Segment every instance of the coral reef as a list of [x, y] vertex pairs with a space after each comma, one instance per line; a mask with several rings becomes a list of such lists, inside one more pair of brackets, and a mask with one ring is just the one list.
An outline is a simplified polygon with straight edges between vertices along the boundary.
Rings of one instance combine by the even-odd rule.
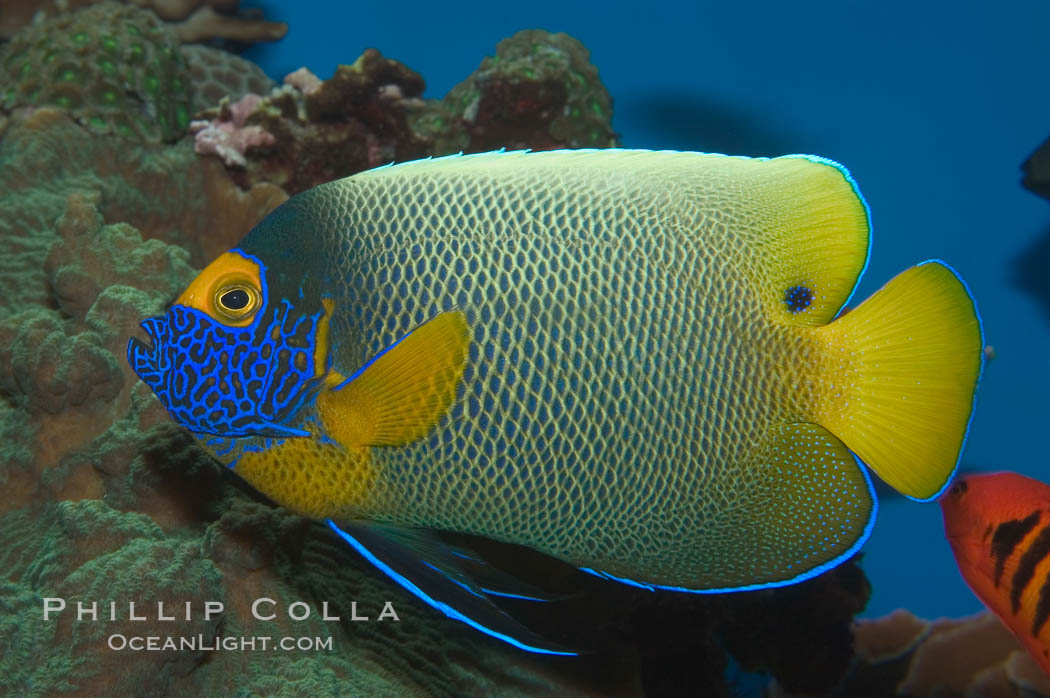
[[0, 48], [0, 77], [5, 87], [0, 95], [0, 110], [47, 106], [64, 109], [93, 133], [112, 134], [148, 142], [171, 142], [186, 134], [190, 116], [228, 97], [235, 99], [249, 93], [267, 93], [275, 84], [257, 66], [226, 51], [199, 45], [179, 46], [176, 34], [149, 11], [105, 1], [76, 13], [64, 14], [26, 29]]
[[198, 152], [219, 154], [234, 169], [230, 172], [244, 187], [262, 181], [273, 183], [294, 194], [319, 184], [395, 160], [411, 160], [431, 154], [431, 147], [411, 131], [408, 114], [421, 107], [424, 82], [418, 74], [370, 48], [353, 65], [341, 65], [328, 81], [311, 80], [299, 71], [290, 84], [262, 99], [232, 105], [227, 102], [207, 113], [211, 121], [195, 122], [190, 127], [196, 132]]
[[1, 84], [5, 85], [2, 106], [8, 111], [21, 107], [53, 106], [69, 110], [79, 122], [94, 133], [111, 133], [152, 142], [172, 141], [184, 134], [189, 122], [191, 98], [184, 60], [173, 34], [152, 13], [107, 2], [38, 24], [18, 34], [0, 50]]
[[[238, 11], [238, 0], [129, 0], [129, 4], [149, 9], [164, 21], [171, 22], [177, 36], [184, 42], [202, 41], [210, 39], [228, 39], [243, 42], [272, 41], [282, 38], [287, 31], [285, 23], [265, 21], [258, 10]], [[6, 0], [0, 16], [0, 40], [9, 38], [33, 21], [53, 18], [97, 3], [102, 0]]]
[[192, 94], [191, 112], [196, 113], [218, 104], [224, 97], [235, 101], [248, 94], [267, 94], [276, 84], [255, 64], [229, 52], [201, 45], [184, 45], [180, 50], [186, 62], [189, 82]]
[[[286, 197], [272, 186], [241, 193], [217, 164], [205, 168], [187, 143], [175, 148], [148, 145], [132, 146], [116, 138], [90, 138], [63, 113], [43, 108], [24, 118], [16, 116], [0, 144], [0, 252], [3, 301], [0, 305], [0, 396], [7, 407], [4, 426], [16, 429], [4, 447], [8, 469], [2, 476], [15, 491], [38, 491], [44, 472], [53, 472], [68, 454], [89, 444], [129, 407], [129, 389], [137, 382], [124, 361], [124, 345], [141, 317], [156, 311], [193, 277], [188, 258], [198, 266], [234, 240]], [[218, 221], [239, 230], [224, 237], [211, 227]], [[104, 219], [122, 221], [104, 226]]]
[[97, 192], [102, 219], [130, 223], [147, 238], [155, 238], [189, 249], [192, 264], [199, 267], [231, 246], [263, 216], [287, 198], [281, 189], [265, 183], [243, 192], [230, 179], [219, 162], [197, 157], [188, 141], [172, 147], [148, 144], [132, 144], [116, 138], [91, 138], [62, 112], [42, 108], [25, 117], [14, 119], [0, 145], [0, 200], [5, 214], [0, 217], [0, 284], [9, 308], [51, 304], [43, 266], [48, 246], [57, 238], [51, 226], [66, 210], [68, 193]]
[[323, 81], [304, 69], [287, 76], [285, 87], [252, 104], [251, 111], [225, 103], [205, 113], [207, 119], [192, 125], [198, 139], [198, 152], [220, 155], [242, 187], [262, 181], [278, 184], [292, 195], [321, 183], [383, 164], [457, 152], [481, 152], [504, 147], [542, 149], [616, 146], [617, 142], [611, 127], [612, 102], [580, 42], [567, 35], [525, 30], [500, 43], [496, 55], [485, 59], [479, 69], [441, 101], [421, 99], [425, 82], [416, 72], [370, 48], [351, 65], [340, 65], [333, 77]]
[[611, 127], [612, 101], [599, 78], [597, 69], [589, 60], [589, 53], [578, 40], [563, 33], [552, 34], [541, 30], [525, 30], [499, 43], [495, 56], [487, 57], [469, 78], [452, 89], [443, 101], [442, 110], [465, 130], [468, 139], [461, 149], [470, 152], [482, 152], [502, 147], [544, 150], [567, 147], [608, 147], [616, 145], [616, 136]]
[[[856, 655], [849, 673], [833, 691], [825, 694], [828, 698], [884, 698], [896, 696], [912, 698], [943, 698], [949, 696], [967, 696], [973, 698], [1041, 698], [1050, 696], [1050, 680], [1007, 628], [995, 615], [987, 611], [969, 618], [925, 621], [904, 610], [898, 610], [883, 618], [858, 622], [854, 633]], [[796, 694], [774, 685], [770, 698], [790, 698]]]

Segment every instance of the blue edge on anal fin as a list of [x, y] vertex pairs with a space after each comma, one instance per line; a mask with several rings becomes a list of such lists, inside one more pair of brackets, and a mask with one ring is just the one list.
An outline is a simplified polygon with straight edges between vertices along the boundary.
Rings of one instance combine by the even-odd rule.
[[792, 577], [783, 580], [722, 588], [697, 589], [646, 583], [616, 576], [610, 573], [589, 568], [578, 568], [582, 571], [604, 579], [621, 583], [650, 591], [662, 590], [698, 594], [719, 594], [746, 591], [754, 591], [794, 585], [823, 574], [848, 560], [858, 553], [871, 535], [878, 512], [878, 501], [873, 481], [866, 465], [854, 454], [850, 452], [856, 465], [863, 475], [872, 505], [868, 518], [863, 529], [855, 542], [845, 551], [818, 566], [805, 570]]
[[[328, 526], [367, 560], [403, 588], [427, 604], [455, 620], [461, 621], [483, 633], [526, 651], [544, 654], [572, 656], [579, 654], [547, 641], [506, 614], [487, 598], [487, 594], [532, 600], [545, 600], [534, 596], [482, 589], [455, 579], [443, 570], [417, 557], [411, 550], [388, 539], [382, 534], [365, 525], [356, 526], [343, 524], [351, 533], [329, 519]], [[471, 609], [469, 616], [457, 608]]]

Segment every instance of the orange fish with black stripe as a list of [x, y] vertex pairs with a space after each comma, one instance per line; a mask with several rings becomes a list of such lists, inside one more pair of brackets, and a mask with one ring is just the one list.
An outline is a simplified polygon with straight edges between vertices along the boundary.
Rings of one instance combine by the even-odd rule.
[[946, 534], [964, 578], [976, 595], [1003, 620], [1037, 661], [1045, 673], [1050, 676], [1050, 485], [1015, 473], [1004, 472], [959, 477], [941, 500]]

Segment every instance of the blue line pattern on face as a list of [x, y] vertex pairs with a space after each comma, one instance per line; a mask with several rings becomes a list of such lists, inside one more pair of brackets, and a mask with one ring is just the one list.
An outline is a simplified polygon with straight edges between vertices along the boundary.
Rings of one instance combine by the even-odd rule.
[[314, 356], [318, 323], [325, 313], [323, 309], [312, 315], [296, 314], [290, 303], [283, 298], [274, 308], [261, 311], [256, 323], [244, 328], [226, 326], [199, 310], [181, 305], [173, 306], [166, 315], [148, 319], [142, 325], [155, 343], [152, 348], [133, 338], [128, 347], [128, 360], [136, 374], [153, 389], [176, 421], [196, 433], [228, 437], [247, 436], [270, 436], [274, 437], [307, 436], [308, 432], [287, 425], [306, 402], [314, 400], [323, 376], [315, 376]]

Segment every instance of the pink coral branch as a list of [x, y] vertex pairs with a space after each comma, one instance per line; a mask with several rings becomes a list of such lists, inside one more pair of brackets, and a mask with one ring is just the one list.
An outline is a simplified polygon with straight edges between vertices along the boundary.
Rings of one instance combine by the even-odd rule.
[[248, 149], [275, 145], [276, 140], [272, 133], [257, 125], [245, 125], [246, 119], [254, 110], [262, 98], [258, 95], [248, 94], [229, 106], [228, 119], [222, 115], [211, 121], [200, 120], [191, 122], [190, 131], [195, 134], [195, 152], [204, 155], [217, 155], [229, 166], [244, 167], [247, 163], [245, 155]]

